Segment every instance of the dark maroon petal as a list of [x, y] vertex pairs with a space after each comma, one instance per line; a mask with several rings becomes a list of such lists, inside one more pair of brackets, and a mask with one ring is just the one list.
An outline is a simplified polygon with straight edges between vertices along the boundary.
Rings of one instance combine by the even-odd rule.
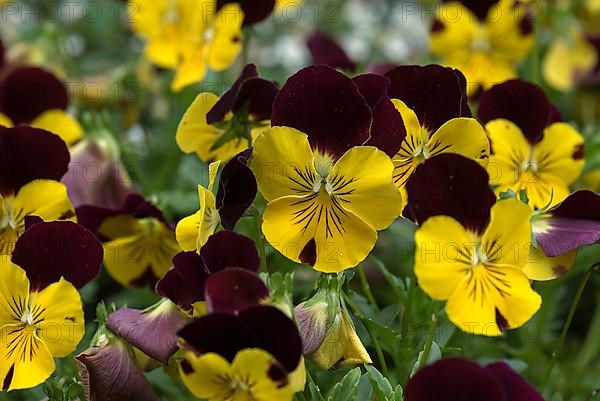
[[332, 37], [325, 33], [321, 32], [315, 32], [309, 36], [306, 42], [308, 48], [312, 59], [312, 64], [320, 64], [329, 66], [333, 68], [338, 68], [353, 72], [356, 68], [356, 63], [352, 60], [350, 58], [343, 49]]
[[242, 71], [240, 75], [229, 89], [224, 93], [222, 95], [218, 101], [207, 114], [206, 119], [208, 124], [213, 124], [223, 120], [228, 112], [232, 110], [237, 95], [243, 82], [251, 78], [259, 77], [259, 73], [255, 64], [247, 64]]
[[250, 78], [243, 82], [235, 99], [232, 110], [234, 113], [246, 107], [253, 121], [269, 120], [271, 118], [273, 103], [276, 96], [279, 90], [277, 86], [274, 82], [261, 78]]
[[251, 148], [240, 153], [234, 157], [226, 164], [221, 173], [219, 183], [216, 199], [216, 203], [223, 227], [228, 230], [233, 230], [237, 222], [244, 214], [253, 202], [257, 192], [257, 182], [252, 172], [247, 166], [247, 161], [251, 153]]
[[274, 103], [272, 119], [272, 126], [286, 126], [295, 128], [308, 135], [310, 143], [313, 148], [337, 158], [344, 154], [349, 148], [363, 144], [369, 139], [372, 116], [370, 108], [352, 80], [343, 74], [330, 67], [321, 65], [307, 67], [290, 77], [277, 96]]
[[[499, 2], [499, 0], [459, 0], [460, 4], [461, 3], [475, 14], [476, 17], [481, 21], [485, 21], [487, 17], [489, 10]], [[442, 0], [445, 2], [456, 1], [454, 0]]]
[[275, 357], [288, 372], [293, 372], [299, 364], [302, 353], [302, 341], [296, 324], [278, 308], [271, 306], [256, 306], [251, 308], [244, 310], [239, 313], [239, 318], [252, 333], [256, 341], [258, 347], [265, 350]]
[[76, 208], [76, 213], [79, 224], [84, 226], [97, 234], [98, 229], [106, 218], [116, 216], [122, 214], [122, 211], [118, 209], [114, 209], [97, 206], [89, 205], [84, 205]]
[[568, 196], [565, 200], [548, 211], [548, 213], [551, 217], [544, 221], [549, 225], [548, 229], [541, 232], [534, 232], [535, 238], [537, 242], [542, 248], [545, 254], [552, 257], [560, 255], [584, 245], [593, 244], [600, 240], [600, 195], [588, 190], [579, 190]]
[[85, 142], [70, 151], [72, 156], [68, 171], [61, 180], [66, 186], [71, 203], [76, 207], [87, 204], [115, 209], [119, 208], [124, 204], [126, 197], [134, 192], [134, 188], [128, 180], [127, 175], [122, 163], [109, 157], [101, 145], [94, 140], [85, 140]]
[[0, 85], [0, 111], [9, 117], [15, 125], [18, 124], [29, 123], [45, 111], [55, 109], [66, 109], [69, 103], [67, 90], [64, 84], [49, 72], [40, 68], [30, 67], [16, 69], [6, 77], [2, 81]]
[[143, 311], [127, 308], [123, 308], [111, 314], [108, 318], [106, 325], [110, 330], [136, 347], [146, 354], [166, 365], [171, 355], [176, 352], [178, 348], [177, 343], [178, 338], [177, 332], [187, 324], [187, 319], [180, 313], [174, 305], [168, 301], [160, 305], [155, 309], [148, 311]]
[[101, 244], [93, 233], [81, 225], [72, 222], [62, 221], [55, 221], [36, 224], [32, 226], [17, 240], [12, 258], [13, 262], [25, 270], [31, 283], [32, 289], [40, 290], [57, 281], [62, 277], [78, 288], [82, 287], [98, 275], [103, 259], [103, 249]]
[[17, 192], [22, 186], [35, 179], [46, 179], [59, 180], [67, 172], [70, 158], [66, 144], [57, 136], [47, 131], [26, 126], [20, 126], [13, 128], [0, 127], [0, 193], [4, 194]]
[[244, 268], [256, 272], [260, 269], [260, 258], [253, 240], [245, 236], [236, 233], [232, 231], [221, 231], [209, 237], [209, 238], [204, 246], [200, 249], [200, 254], [209, 273], [214, 273], [222, 270], [228, 267], [239, 267]]
[[365, 145], [369, 145], [377, 147], [392, 158], [397, 153], [406, 135], [406, 130], [401, 116], [389, 98], [387, 92], [390, 83], [389, 79], [383, 76], [375, 74], [363, 74], [352, 79], [372, 110], [373, 120], [371, 128], [371, 136], [369, 140]]
[[458, 358], [447, 358], [438, 361], [421, 369], [410, 379], [405, 388], [405, 401], [507, 401], [512, 399], [504, 397], [503, 389], [498, 378], [489, 371], [470, 361]]
[[205, 284], [205, 297], [207, 304], [207, 309], [208, 313], [220, 312], [231, 313], [235, 313], [253, 306], [256, 306], [269, 297], [269, 291], [267, 287], [257, 274], [246, 269], [232, 267], [210, 275]]
[[422, 224], [427, 218], [437, 215], [445, 215], [453, 217], [465, 227], [479, 233], [483, 232], [489, 222], [490, 210], [496, 199], [495, 195], [489, 185], [489, 177], [485, 169], [474, 161], [455, 154], [443, 154], [435, 156], [418, 166], [407, 182], [406, 187], [408, 195], [408, 210], [410, 215], [417, 223]]
[[498, 362], [486, 366], [485, 369], [495, 375], [500, 382], [504, 390], [505, 396], [505, 400], [516, 401], [544, 401], [543, 398], [535, 388], [526, 381], [517, 373], [511, 369], [509, 365], [504, 362]]
[[174, 268], [168, 271], [163, 278], [158, 281], [155, 288], [158, 295], [170, 299], [172, 302], [186, 310], [191, 310], [193, 302], [204, 301], [204, 292], [205, 282], [209, 274], [206, 270], [202, 257], [194, 252], [182, 252], [173, 257], [173, 264]]
[[90, 401], [137, 401], [141, 400], [148, 401], [156, 401], [158, 397], [151, 386], [142, 373], [136, 366], [130, 355], [128, 348], [121, 340], [96, 347], [92, 347], [75, 357], [86, 397]]
[[124, 204], [122, 208], [122, 213], [129, 214], [139, 219], [144, 218], [151, 217], [161, 221], [166, 224], [166, 220], [161, 210], [156, 207], [153, 203], [147, 200], [139, 194], [135, 193], [129, 195], [126, 199]]
[[217, 0], [217, 9], [219, 9], [228, 3], [239, 3], [244, 13], [244, 20], [243, 25], [246, 26], [252, 25], [265, 19], [270, 15], [274, 8], [277, 0]]
[[519, 126], [527, 139], [533, 145], [541, 140], [544, 130], [556, 117], [555, 110], [542, 90], [534, 84], [515, 79], [494, 86], [482, 94], [478, 110], [479, 118], [484, 124], [492, 120], [501, 118], [509, 120]]
[[467, 102], [466, 87], [466, 80], [463, 74], [457, 70], [437, 65], [422, 66], [400, 66], [385, 74], [391, 81], [388, 93], [390, 98], [400, 99], [415, 112], [421, 124], [433, 134], [442, 125], [451, 119], [459, 117], [471, 117], [471, 112]]
[[200, 354], [212, 352], [220, 355], [231, 362], [234, 358], [238, 351], [247, 348], [252, 348], [257, 346], [255, 338], [249, 328], [235, 315], [224, 313], [214, 313], [202, 317], [190, 323], [178, 332], [178, 335], [190, 346]]

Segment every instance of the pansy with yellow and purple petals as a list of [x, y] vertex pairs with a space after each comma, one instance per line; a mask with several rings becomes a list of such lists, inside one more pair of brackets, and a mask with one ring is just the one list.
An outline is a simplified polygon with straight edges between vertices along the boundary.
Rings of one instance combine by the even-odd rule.
[[205, 287], [207, 279], [213, 274], [229, 267], [243, 268], [256, 273], [260, 266], [260, 258], [254, 242], [249, 238], [231, 231], [220, 231], [210, 237], [198, 252], [181, 252], [173, 258], [173, 268], [157, 283], [156, 290], [159, 295], [169, 299], [185, 311], [192, 314], [195, 304], [205, 301]]
[[459, 71], [436, 65], [422, 66], [400, 66], [390, 71], [385, 75], [390, 79], [389, 96], [404, 120], [407, 134], [398, 152], [393, 156], [394, 168], [394, 182], [402, 193], [404, 206], [407, 201], [405, 187], [407, 181], [418, 165], [439, 154], [450, 153], [458, 154], [473, 159], [485, 167], [489, 160], [489, 142], [482, 126], [473, 118], [467, 102], [465, 77]]
[[536, 389], [517, 373], [505, 362], [497, 362], [482, 366], [463, 358], [444, 358], [418, 371], [408, 382], [405, 389], [405, 401], [479, 401], [483, 400], [490, 401], [543, 401], [543, 398]]
[[[524, 272], [531, 245], [530, 207], [517, 199], [502, 200], [494, 204], [494, 195], [487, 183], [487, 175], [484, 169], [473, 161], [457, 155], [439, 155], [416, 169], [413, 186], [409, 180], [408, 194], [412, 212], [417, 216], [420, 223], [415, 235], [415, 253], [414, 270], [420, 287], [435, 300], [446, 301], [446, 311], [450, 320], [463, 331], [479, 335], [498, 336], [505, 330], [523, 326], [541, 306], [541, 298], [531, 287], [528, 276]], [[428, 178], [426, 188], [441, 188], [425, 197], [424, 178]]]
[[255, 306], [241, 311], [237, 314], [215, 313], [204, 316], [194, 321], [179, 332], [186, 354], [180, 364], [180, 372], [184, 383], [195, 396], [213, 401], [242, 401], [251, 399], [266, 400], [291, 401], [296, 390], [291, 375], [295, 370], [302, 369], [302, 343], [295, 323], [277, 308], [270, 306]]
[[55, 370], [54, 357], [65, 357], [75, 350], [83, 336], [85, 323], [82, 303], [78, 289], [98, 275], [103, 256], [102, 247], [94, 235], [82, 226], [71, 222], [38, 222], [30, 227], [18, 240], [11, 260], [5, 257], [0, 258], [0, 375], [1, 389], [8, 391], [33, 387], [45, 381]]
[[235, 155], [251, 146], [254, 139], [263, 130], [269, 126], [273, 102], [278, 90], [277, 86], [272, 82], [260, 77], [257, 68], [254, 64], [247, 64], [234, 83], [221, 97], [209, 92], [200, 93], [186, 111], [177, 129], [176, 138], [177, 144], [184, 153], [196, 153], [200, 159], [206, 162], [217, 161], [227, 161]]
[[66, 86], [54, 74], [42, 68], [25, 66], [17, 66], [15, 67], [7, 67], [4, 72], [0, 67], [0, 125], [9, 127], [24, 124], [47, 130], [59, 136], [70, 146], [79, 141], [83, 136], [83, 129], [77, 120], [66, 111], [69, 105], [69, 96]]
[[59, 220], [75, 220], [75, 211], [68, 197], [66, 186], [58, 181], [67, 172], [70, 156], [65, 144], [58, 136], [44, 130], [25, 126], [19, 126], [12, 128], [0, 127], [0, 255], [6, 256], [12, 253], [16, 240], [25, 230], [27, 217], [36, 216], [46, 221]]
[[430, 44], [432, 52], [442, 59], [442, 64], [461, 70], [465, 74], [468, 85], [468, 94], [471, 98], [492, 85], [517, 77], [516, 65], [526, 57], [534, 43], [534, 32], [532, 15], [526, 4], [517, 0], [445, 0], [438, 9], [431, 29]]
[[272, 128], [256, 139], [249, 165], [257, 178], [259, 190], [268, 202], [263, 218], [262, 230], [270, 244], [289, 259], [310, 264], [318, 271], [337, 272], [355, 266], [365, 258], [375, 245], [378, 230], [386, 229], [401, 213], [401, 196], [392, 182], [393, 165], [390, 158], [397, 152], [405, 135], [404, 124], [387, 95], [388, 80], [380, 75], [368, 74], [351, 79], [328, 66], [310, 66], [290, 77], [277, 96], [273, 105]]
[[220, 71], [227, 69], [236, 59], [242, 48], [243, 36], [241, 27], [244, 20], [244, 13], [238, 3], [229, 3], [218, 9], [215, 0], [185, 0], [179, 1], [161, 0], [150, 2], [135, 0], [129, 0], [130, 7], [136, 11], [135, 19], [132, 19], [131, 28], [146, 41], [145, 56], [153, 63], [161, 67], [175, 70], [175, 76], [171, 84], [172, 91], [177, 92], [189, 85], [203, 80], [209, 69]]
[[199, 204], [199, 210], [193, 214], [180, 220], [176, 227], [176, 238], [182, 250], [199, 252], [201, 248], [220, 226], [228, 230], [233, 230], [236, 224], [253, 202], [257, 192], [257, 182], [252, 172], [246, 164], [252, 150], [248, 149], [233, 157], [224, 167], [219, 177], [218, 188], [216, 196], [213, 192], [213, 188], [220, 164], [220, 162], [214, 162], [209, 165], [209, 183], [206, 188], [201, 185], [198, 186]]
[[181, 250], [176, 241], [174, 228], [165, 220], [164, 215], [158, 208], [138, 194], [133, 194], [128, 196], [120, 209], [112, 209], [89, 205], [80, 206], [76, 210], [80, 223], [92, 230], [102, 240], [106, 255], [104, 264], [110, 276], [123, 286], [137, 286], [154, 285], [172, 266], [171, 259]]
[[569, 187], [580, 175], [584, 165], [584, 140], [581, 134], [568, 123], [563, 122], [559, 114], [546, 97], [542, 90], [533, 84], [518, 80], [512, 80], [493, 87], [481, 96], [478, 114], [485, 127], [490, 139], [492, 151], [488, 168], [491, 184], [495, 185], [497, 194], [510, 189], [518, 194], [521, 190], [525, 190], [531, 206], [536, 210], [559, 203], [569, 195]]

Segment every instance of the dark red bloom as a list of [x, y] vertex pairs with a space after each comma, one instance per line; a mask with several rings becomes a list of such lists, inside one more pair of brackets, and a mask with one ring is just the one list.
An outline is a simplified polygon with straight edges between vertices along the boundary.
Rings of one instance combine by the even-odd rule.
[[329, 66], [333, 68], [338, 68], [353, 72], [356, 70], [357, 65], [346, 53], [342, 47], [331, 37], [327, 34], [322, 32], [315, 32], [310, 35], [306, 41], [306, 44], [312, 59], [312, 64], [320, 64]]
[[217, 0], [217, 11], [226, 4], [231, 3], [239, 3], [244, 13], [244, 18], [243, 25], [246, 26], [252, 25], [266, 19], [272, 12], [276, 4], [276, 0]]

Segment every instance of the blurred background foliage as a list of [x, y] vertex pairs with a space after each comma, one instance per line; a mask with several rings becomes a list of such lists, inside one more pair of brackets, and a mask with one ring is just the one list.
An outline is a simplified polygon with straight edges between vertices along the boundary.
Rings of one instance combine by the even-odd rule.
[[[232, 68], [222, 73], [211, 72], [203, 82], [176, 94], [168, 91], [172, 72], [156, 69], [140, 56], [144, 44], [130, 33], [129, 24], [135, 22], [135, 15], [125, 2], [114, 0], [28, 0], [4, 3], [0, 33], [11, 58], [19, 58], [50, 68], [66, 81], [73, 101], [73, 109], [89, 134], [108, 134], [134, 182], [144, 195], [155, 201], [173, 223], [197, 208], [197, 184], [207, 185], [207, 168], [193, 155], [183, 155], [175, 143], [175, 130], [185, 109], [199, 92], [208, 91], [220, 94], [228, 88], [246, 62], [256, 62], [263, 76], [282, 84], [289, 75], [311, 62], [304, 39], [318, 29], [331, 34], [360, 66], [385, 61], [394, 64], [424, 64], [436, 61], [429, 55], [427, 33], [436, 3], [392, 0], [310, 0], [278, 9], [273, 16], [245, 32], [249, 47]], [[378, 305], [372, 305], [361, 295], [360, 280], [352, 280], [351, 301], [359, 335], [392, 384], [404, 383], [410, 374], [428, 336], [436, 335], [429, 359], [445, 355], [464, 355], [483, 362], [504, 359], [542, 390], [549, 401], [586, 401], [600, 398], [594, 395], [600, 384], [600, 275], [593, 276], [584, 290], [563, 350], [552, 375], [548, 378], [547, 370], [569, 310], [585, 270], [600, 259], [598, 246], [580, 250], [575, 268], [563, 278], [550, 282], [534, 283], [544, 300], [542, 308], [527, 325], [500, 338], [476, 337], [459, 332], [432, 301], [415, 286], [412, 270], [413, 224], [400, 220], [382, 234], [374, 254], [383, 264], [372, 258], [363, 263]], [[600, 20], [579, 21], [576, 10], [581, 1], [539, 3], [536, 48], [521, 67], [521, 77], [541, 85], [566, 118], [586, 136], [586, 174], [579, 185], [598, 190], [593, 171], [600, 168], [600, 89], [594, 86], [564, 94], [550, 89], [540, 74], [541, 60], [551, 42], [575, 21], [586, 26], [600, 24]], [[158, 299], [151, 289], [122, 289], [104, 273], [82, 290], [89, 330], [78, 351], [86, 348], [95, 330], [94, 316], [97, 302], [143, 308]], [[306, 299], [312, 289], [314, 273], [306, 268], [297, 266], [270, 249], [268, 266], [271, 271], [296, 271], [294, 295], [297, 302]], [[160, 369], [148, 374], [151, 381], [169, 401], [193, 398]], [[68, 389], [76, 371], [72, 361], [64, 360], [53, 376], [53, 386]], [[0, 400], [38, 400], [44, 397], [42, 388], [8, 394], [0, 393]], [[326, 391], [350, 369], [343, 369], [333, 372], [321, 372], [316, 379]], [[415, 292], [410, 321], [401, 322], [403, 301], [411, 290]], [[364, 325], [379, 335], [385, 363], [378, 359]], [[238, 228], [256, 239], [257, 231], [252, 218], [244, 218]], [[437, 317], [437, 330], [432, 332], [432, 313]], [[15, 13], [8, 4], [18, 7]]]

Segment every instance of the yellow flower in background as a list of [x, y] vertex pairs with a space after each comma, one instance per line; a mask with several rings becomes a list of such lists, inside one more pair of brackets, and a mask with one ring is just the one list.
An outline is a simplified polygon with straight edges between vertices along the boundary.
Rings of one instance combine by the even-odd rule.
[[219, 213], [216, 207], [216, 199], [213, 190], [214, 183], [220, 164], [220, 160], [209, 164], [209, 183], [207, 188], [198, 185], [199, 204], [200, 208], [197, 212], [179, 221], [176, 228], [176, 237], [180, 247], [184, 251], [194, 251], [198, 252], [208, 239], [216, 230], [219, 226], [221, 222]]
[[208, 353], [198, 356], [192, 352], [188, 352], [181, 367], [181, 376], [184, 383], [196, 397], [202, 398], [211, 401], [248, 401], [253, 400], [276, 401], [292, 401], [294, 392], [285, 375], [281, 378], [285, 380], [279, 383], [273, 375], [274, 371], [273, 366], [278, 363], [269, 353], [260, 349], [249, 348], [239, 351], [231, 363], [221, 356], [215, 353]]
[[573, 30], [572, 34], [565, 37], [558, 37], [552, 43], [543, 60], [542, 67], [542, 71], [545, 81], [552, 87], [560, 91], [571, 91], [577, 84], [579, 79], [585, 78], [587, 74], [593, 70], [598, 61], [598, 55], [595, 48], [586, 38], [580, 30]]
[[461, 70], [467, 78], [468, 95], [472, 96], [484, 89], [517, 76], [516, 65], [525, 58], [534, 43], [534, 38], [531, 18], [528, 14], [527, 5], [514, 0], [500, 0], [494, 4], [479, 4], [475, 2], [468, 2], [471, 8], [459, 1], [444, 2], [437, 11], [436, 19], [432, 27], [430, 38], [431, 51], [442, 60], [442, 64]]
[[[57, 135], [70, 147], [78, 142], [82, 139], [84, 134], [83, 129], [78, 121], [64, 110], [56, 109], [54, 110], [49, 110], [44, 112], [28, 124], [33, 127], [43, 129], [53, 133]], [[6, 116], [0, 113], [0, 126], [10, 127], [14, 126], [13, 122]]]
[[239, 4], [231, 3], [224, 5], [220, 10], [216, 11], [216, 0], [161, 0], [153, 1], [129, 0], [137, 14], [132, 22], [132, 29], [147, 41], [145, 54], [152, 62], [161, 67], [175, 70], [175, 76], [171, 86], [172, 91], [177, 91], [204, 78], [209, 68], [218, 71], [226, 70], [234, 61], [242, 48], [242, 33], [241, 28], [244, 16]]
[[523, 271], [530, 250], [531, 230], [529, 220], [531, 209], [519, 200], [509, 199], [497, 203], [491, 209], [491, 219], [486, 229], [481, 233], [470, 231], [451, 216], [434, 216], [427, 219], [416, 232], [415, 273], [422, 289], [435, 300], [446, 301], [446, 310], [449, 318], [456, 326], [469, 333], [491, 336], [500, 335], [504, 329], [518, 328], [527, 322], [541, 306], [541, 297], [532, 289], [528, 278]]

